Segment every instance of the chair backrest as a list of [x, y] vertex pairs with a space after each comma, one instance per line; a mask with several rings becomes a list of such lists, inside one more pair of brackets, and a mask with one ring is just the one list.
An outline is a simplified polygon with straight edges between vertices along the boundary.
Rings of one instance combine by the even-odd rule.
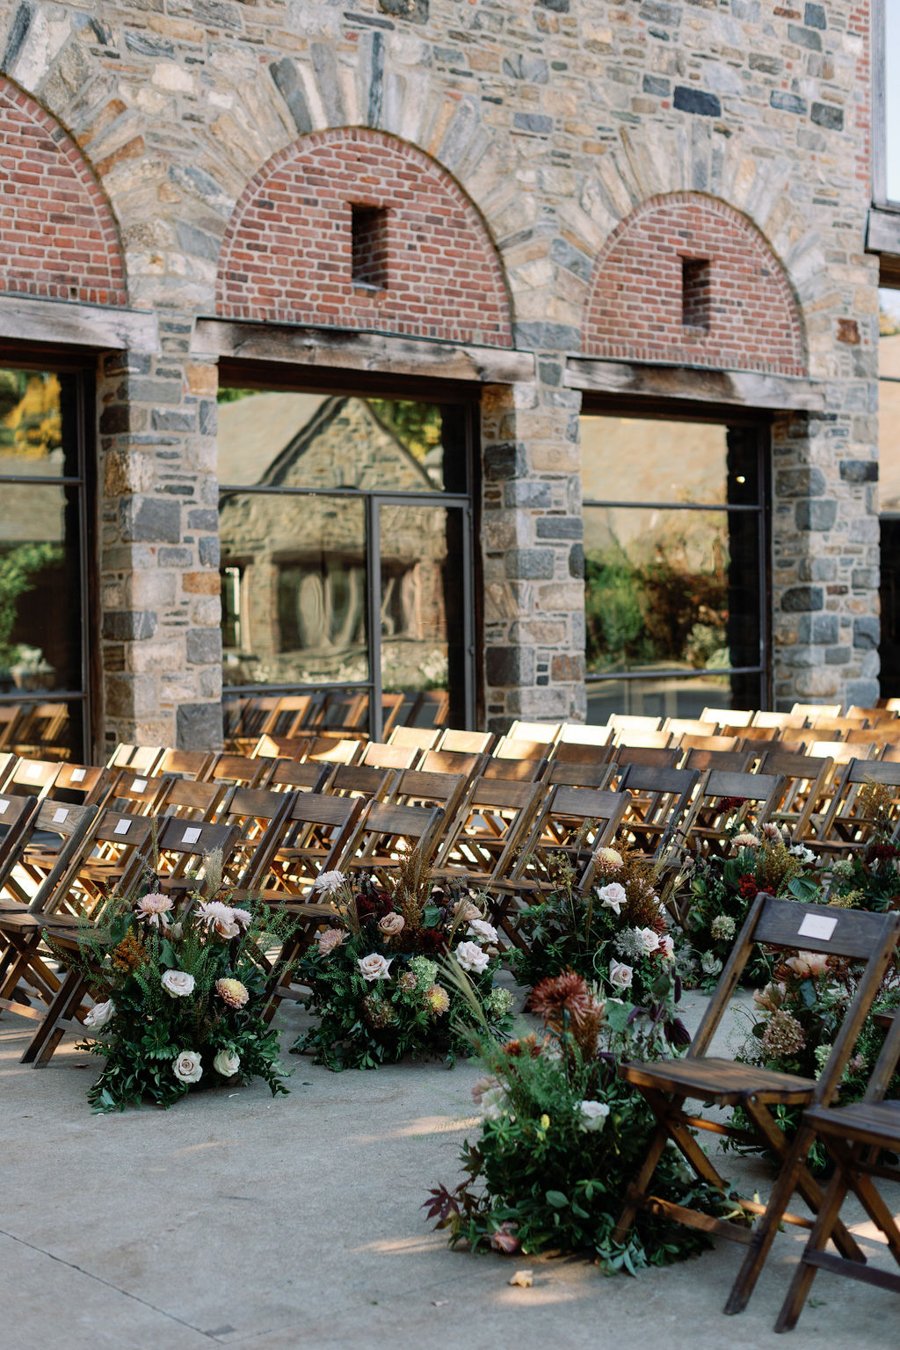
[[542, 777], [547, 761], [542, 758], [486, 757], [480, 776], [489, 779], [529, 782], [536, 782]]
[[481, 772], [487, 758], [486, 754], [444, 750], [434, 750], [424, 752], [419, 768], [425, 772], [437, 772], [463, 775], [469, 782]]
[[363, 740], [346, 737], [333, 737], [319, 736], [307, 747], [306, 758], [318, 762], [349, 765], [357, 762], [366, 744]]
[[16, 865], [22, 848], [29, 834], [32, 817], [37, 813], [39, 803], [37, 798], [20, 794], [0, 793], [0, 889], [2, 889], [9, 871]]
[[688, 733], [680, 738], [681, 747], [683, 751], [698, 750], [704, 750], [712, 752], [733, 753], [739, 749], [739, 737], [729, 735], [697, 735]]
[[[802, 712], [791, 712], [764, 710], [760, 710], [752, 714], [752, 726], [779, 730], [800, 729], [806, 725], [806, 715]], [[733, 718], [732, 724], [737, 725]]]
[[715, 722], [720, 725], [742, 726], [749, 725], [754, 715], [752, 710], [746, 710], [707, 706], [701, 711], [701, 720], [709, 722]]
[[607, 724], [600, 726], [589, 724], [567, 722], [563, 724], [556, 744], [558, 749], [562, 746], [592, 746], [597, 747], [609, 745], [613, 738], [613, 728]]
[[428, 751], [435, 748], [440, 738], [441, 734], [437, 728], [421, 728], [405, 726], [396, 726], [391, 730], [386, 743], [392, 746], [411, 747], [423, 751]]
[[658, 858], [663, 857], [690, 805], [701, 776], [697, 769], [674, 769], [632, 764], [626, 768], [618, 784], [618, 792], [626, 794], [629, 802], [620, 826], [620, 835], [628, 839], [637, 848]]
[[700, 748], [689, 748], [683, 759], [682, 768], [705, 772], [711, 769], [717, 769], [742, 773], [750, 771], [755, 756], [753, 750], [737, 749], [731, 751]]
[[285, 792], [302, 791], [321, 792], [332, 771], [328, 764], [315, 761], [304, 761], [300, 762], [289, 759], [276, 758], [272, 762], [271, 772], [263, 780], [265, 787], [271, 790]]
[[111, 789], [117, 775], [104, 767], [88, 766], [65, 761], [60, 767], [53, 786], [53, 796], [63, 800], [69, 800], [101, 806]]
[[114, 894], [126, 894], [120, 884], [122, 876], [131, 874], [136, 884], [142, 869], [149, 870], [146, 860], [150, 854], [153, 834], [158, 822], [149, 817], [132, 815], [113, 809], [103, 809], [98, 812], [75, 852], [71, 856], [52, 893], [43, 904], [43, 912], [58, 912], [64, 909], [69, 912], [97, 918], [112, 900]]
[[360, 758], [359, 763], [367, 767], [400, 770], [412, 768], [421, 756], [421, 750], [415, 746], [370, 742], [366, 745]]
[[838, 717], [841, 712], [841, 704], [823, 704], [795, 702], [791, 709], [792, 714], [801, 715], [807, 718], [818, 716], [825, 716]]
[[325, 789], [328, 793], [347, 796], [360, 797], [366, 800], [384, 800], [397, 776], [397, 772], [388, 768], [379, 768], [355, 764], [351, 765], [338, 764], [330, 770]]
[[265, 759], [236, 754], [223, 753], [218, 756], [208, 771], [207, 781], [254, 787], [258, 785], [268, 769]]
[[662, 730], [667, 731], [675, 738], [679, 739], [687, 736], [706, 737], [717, 736], [720, 732], [720, 726], [717, 722], [700, 719], [677, 718], [666, 718], [663, 723]]
[[617, 732], [625, 730], [636, 731], [657, 731], [661, 729], [662, 718], [644, 715], [611, 713], [607, 720], [607, 725]]
[[221, 802], [229, 790], [226, 782], [200, 782], [190, 779], [175, 778], [169, 781], [162, 803], [162, 814], [167, 817], [210, 821], [214, 818]]
[[[219, 856], [223, 869], [227, 867], [239, 837], [239, 830], [234, 826], [215, 824], [197, 820], [191, 821], [175, 818], [166, 818], [156, 823], [155, 854], [149, 861], [160, 878], [179, 879], [190, 875], [201, 894], [207, 875], [207, 866], [214, 856]], [[121, 885], [127, 893], [132, 880], [131, 874], [125, 874]], [[191, 865], [200, 860], [199, 866]]]
[[435, 862], [436, 867], [485, 878], [505, 871], [527, 831], [545, 793], [543, 784], [510, 779], [494, 779], [482, 776], [473, 781], [453, 818], [445, 828]]
[[[571, 762], [556, 759], [549, 761], [542, 776], [542, 781], [549, 786], [562, 785], [586, 787], [600, 789], [607, 788], [616, 768], [610, 757], [605, 760], [597, 763]], [[570, 747], [574, 749], [590, 749], [590, 747]]]
[[553, 748], [553, 757], [549, 764], [592, 765], [598, 767], [609, 764], [615, 756], [615, 747], [613, 743], [598, 744], [564, 741], [559, 741]]
[[136, 774], [151, 776], [163, 752], [163, 747], [143, 746], [119, 743], [114, 750], [107, 761], [107, 768], [129, 768]]
[[400, 859], [416, 849], [426, 865], [430, 860], [438, 844], [438, 833], [445, 814], [438, 808], [399, 805], [378, 801], [370, 801], [366, 806], [360, 818], [348, 855], [347, 866], [354, 869], [367, 869], [394, 865]]
[[632, 763], [661, 767], [676, 767], [682, 752], [678, 747], [667, 748], [663, 747], [622, 745], [615, 748], [615, 762], [620, 766], [625, 766]]
[[625, 727], [614, 729], [616, 744], [632, 747], [657, 748], [667, 748], [672, 744], [673, 738], [669, 731]]
[[865, 743], [824, 740], [812, 740], [807, 747], [807, 754], [818, 758], [828, 757], [836, 764], [847, 764], [853, 761], [875, 761], [879, 748], [874, 741]]
[[794, 839], [798, 841], [810, 835], [815, 814], [829, 794], [833, 764], [829, 758], [819, 759], [801, 754], [793, 754], [775, 748], [762, 755], [759, 767], [760, 772], [777, 775], [782, 779], [781, 795], [771, 811], [769, 819], [775, 823], [789, 826]]
[[35, 867], [35, 860], [29, 857], [29, 839], [20, 855], [20, 861], [25, 864], [32, 875], [40, 874], [40, 881], [28, 907], [32, 913], [47, 913], [53, 904], [58, 884], [65, 875], [72, 859], [76, 856], [83, 840], [87, 835], [99, 810], [98, 806], [58, 802], [48, 796], [40, 804], [36, 813], [32, 818], [32, 839], [49, 833], [59, 838], [59, 846], [47, 857], [45, 840], [36, 845], [43, 856], [39, 866]]
[[42, 799], [50, 792], [60, 771], [61, 763], [35, 759], [19, 759], [8, 778], [5, 787], [9, 790], [36, 796]]
[[254, 855], [252, 871], [242, 881], [242, 888], [262, 890], [268, 898], [280, 896], [287, 898], [307, 897], [320, 872], [343, 869], [346, 865], [359, 819], [366, 804], [361, 798], [331, 796], [313, 792], [299, 792], [291, 799], [288, 817], [259, 844]]
[[488, 732], [462, 731], [451, 729], [443, 729], [436, 747], [437, 750], [458, 753], [475, 754], [479, 755], [489, 753], [496, 740], [495, 734]]
[[155, 767], [155, 773], [189, 779], [201, 780], [206, 777], [216, 759], [216, 752], [190, 751], [166, 748]]
[[895, 955], [900, 937], [900, 912], [883, 914], [780, 899], [760, 893], [751, 907], [687, 1053], [690, 1058], [705, 1054], [744, 970], [755, 944], [838, 957], [863, 963], [865, 968], [817, 1083], [814, 1100], [827, 1104], [839, 1087], [840, 1080], [864, 1022]]
[[510, 741], [525, 741], [548, 746], [553, 745], [558, 738], [562, 729], [562, 724], [558, 722], [546, 723], [534, 721], [515, 720], [506, 734], [506, 739]]
[[711, 769], [705, 775], [698, 786], [691, 809], [688, 813], [679, 832], [680, 840], [684, 846], [692, 848], [707, 841], [721, 841], [725, 836], [729, 823], [743, 818], [751, 805], [757, 828], [765, 824], [781, 789], [781, 779], [775, 775], [755, 773], [743, 773]]
[[[866, 730], [868, 725], [865, 719], [842, 717], [835, 717], [828, 715], [815, 715], [807, 718], [809, 727], [819, 733], [824, 733], [816, 738], [824, 738], [831, 735], [835, 739], [845, 739], [848, 732]], [[869, 739], [873, 739], [870, 735]]]
[[253, 788], [235, 787], [227, 796], [217, 817], [217, 823], [235, 827], [239, 833], [233, 853], [225, 871], [225, 882], [242, 888], [251, 886], [263, 866], [264, 860], [283, 837], [293, 803], [293, 796], [289, 793]]
[[145, 774], [128, 767], [118, 771], [107, 799], [107, 804], [119, 806], [130, 813], [146, 815], [151, 815], [160, 810], [170, 787], [175, 780], [168, 777], [156, 777]]
[[502, 737], [494, 748], [491, 758], [496, 759], [529, 760], [543, 760], [548, 756], [550, 748], [547, 741], [532, 741], [507, 735]]
[[[592, 857], [598, 849], [611, 843], [630, 802], [626, 794], [608, 791], [559, 785], [552, 790], [533, 826], [509, 875], [510, 882], [546, 889], [553, 885], [553, 856], [566, 853], [573, 862], [583, 861], [580, 885], [589, 885], [593, 875]], [[503, 875], [498, 868], [493, 880], [503, 880]]]
[[446, 814], [452, 813], [458, 806], [468, 781], [465, 776], [410, 769], [401, 772], [392, 787], [387, 800], [396, 804], [437, 806]]

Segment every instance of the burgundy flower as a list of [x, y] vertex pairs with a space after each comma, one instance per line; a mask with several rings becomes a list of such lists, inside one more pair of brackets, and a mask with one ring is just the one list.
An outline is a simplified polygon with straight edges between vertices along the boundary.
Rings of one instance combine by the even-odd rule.
[[755, 877], [751, 874], [745, 874], [738, 880], [738, 892], [741, 898], [748, 900], [754, 899], [758, 893], [759, 885]]

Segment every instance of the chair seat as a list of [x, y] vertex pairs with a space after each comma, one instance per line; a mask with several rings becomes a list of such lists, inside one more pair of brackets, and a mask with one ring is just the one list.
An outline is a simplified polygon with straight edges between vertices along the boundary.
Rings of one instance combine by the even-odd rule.
[[860, 1142], [885, 1148], [900, 1151], [900, 1100], [876, 1102], [861, 1101], [843, 1106], [819, 1107], [810, 1108], [805, 1114], [805, 1118], [820, 1134], [836, 1136], [848, 1142]]
[[626, 1080], [639, 1086], [725, 1105], [739, 1105], [754, 1097], [762, 1103], [791, 1105], [809, 1103], [816, 1087], [814, 1080], [715, 1057], [701, 1057], [653, 1062], [623, 1064], [619, 1072]]

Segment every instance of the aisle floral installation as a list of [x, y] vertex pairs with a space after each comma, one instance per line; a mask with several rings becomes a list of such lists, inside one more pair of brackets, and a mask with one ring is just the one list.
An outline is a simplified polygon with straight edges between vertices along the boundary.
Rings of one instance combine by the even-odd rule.
[[509, 964], [519, 982], [533, 989], [544, 979], [571, 970], [610, 995], [627, 998], [633, 1005], [665, 1004], [675, 985], [675, 943], [670, 936], [653, 861], [630, 849], [603, 848], [598, 855], [595, 883], [585, 892], [577, 889], [574, 868], [563, 853], [550, 860], [554, 888], [548, 895], [520, 912], [518, 930], [524, 945], [508, 952]]
[[[734, 829], [722, 850], [688, 859], [675, 883], [673, 909], [680, 915], [685, 944], [679, 955], [679, 970], [689, 982], [707, 988], [714, 987], [752, 903], [759, 891], [808, 903], [821, 897], [822, 877], [814, 851], [803, 844], [793, 844], [788, 830], [769, 823], [757, 831], [752, 822], [744, 822]], [[751, 985], [766, 979], [769, 967], [765, 957], [755, 957], [747, 969]]]
[[[591, 1255], [608, 1271], [634, 1272], [642, 1266], [665, 1264], [697, 1253], [709, 1245], [706, 1237], [643, 1211], [624, 1245], [611, 1240], [627, 1189], [646, 1153], [656, 1124], [643, 1098], [617, 1076], [620, 1059], [646, 1059], [672, 1053], [661, 1026], [675, 1021], [674, 992], [665, 1019], [642, 1014], [629, 1003], [611, 999], [603, 1002], [581, 974], [566, 972], [540, 982], [532, 993], [532, 1008], [544, 1024], [540, 1034], [524, 1034], [500, 1047], [485, 1040], [480, 1047], [486, 1075], [472, 1092], [483, 1116], [477, 1138], [464, 1143], [460, 1157], [465, 1178], [453, 1189], [437, 1185], [423, 1207], [454, 1246], [528, 1255], [545, 1251]], [[704, 1206], [714, 1216], [733, 1212], [733, 1206], [715, 1189], [697, 1183], [672, 1148], [666, 1150], [654, 1180], [656, 1193], [679, 1204]]]
[[194, 895], [178, 900], [154, 890], [133, 901], [112, 900], [101, 930], [87, 929], [81, 936], [77, 961], [96, 1000], [83, 1023], [89, 1038], [80, 1047], [106, 1059], [100, 1076], [87, 1093], [94, 1111], [108, 1112], [149, 1101], [165, 1109], [193, 1090], [219, 1085], [237, 1086], [261, 1077], [274, 1095], [287, 1092], [279, 1056], [279, 1036], [263, 1019], [264, 995], [270, 974], [262, 947], [276, 941], [283, 923], [274, 911], [231, 906], [226, 898], [204, 901]]
[[466, 892], [434, 885], [415, 850], [391, 870], [347, 880], [338, 872], [322, 874], [317, 883], [319, 895], [334, 904], [334, 920], [319, 932], [298, 965], [295, 978], [311, 990], [304, 1001], [316, 1024], [295, 1042], [295, 1053], [313, 1053], [314, 1061], [335, 1070], [372, 1067], [406, 1058], [442, 1058], [451, 1064], [456, 1056], [471, 1053], [472, 1007], [499, 1039], [508, 1035], [513, 999], [509, 991], [493, 984], [500, 965], [497, 932]]
[[893, 797], [889, 789], [878, 783], [869, 783], [860, 788], [858, 800], [861, 815], [870, 821], [873, 827], [872, 835], [864, 848], [853, 850], [850, 857], [838, 859], [829, 864], [828, 901], [833, 904], [882, 912], [900, 906], [900, 848], [894, 841]]

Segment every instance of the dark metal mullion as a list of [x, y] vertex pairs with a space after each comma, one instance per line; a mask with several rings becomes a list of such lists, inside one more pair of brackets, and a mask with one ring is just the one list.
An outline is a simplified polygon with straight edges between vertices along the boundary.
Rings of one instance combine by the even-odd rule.
[[382, 739], [383, 721], [381, 650], [381, 567], [380, 544], [380, 500], [373, 495], [368, 495], [366, 499], [366, 542], [368, 621], [369, 632], [368, 636], [371, 697], [369, 726], [372, 740], [377, 742]]
[[691, 503], [671, 503], [651, 501], [620, 501], [600, 499], [583, 499], [583, 507], [592, 507], [678, 511], [716, 513], [745, 513], [760, 512], [763, 508], [763, 503], [747, 504], [726, 504], [706, 505]]
[[[222, 497], [234, 495], [259, 495], [329, 497], [343, 497], [357, 499], [368, 495], [367, 491], [356, 488], [310, 488], [260, 484], [220, 485], [219, 493]], [[424, 504], [465, 504], [469, 499], [468, 494], [437, 491], [407, 491], [387, 488], [378, 491], [376, 495], [396, 498], [400, 504], [407, 502], [420, 502]]]
[[758, 603], [760, 616], [759, 654], [762, 673], [759, 691], [759, 703], [761, 707], [772, 704], [773, 684], [771, 664], [771, 637], [772, 615], [771, 592], [770, 525], [772, 437], [770, 431], [761, 428], [757, 437], [757, 476], [763, 490], [763, 508], [760, 512], [757, 531], [758, 545]]
[[585, 678], [587, 683], [636, 680], [678, 679], [685, 681], [711, 676], [742, 674], [763, 674], [765, 669], [761, 666], [752, 665], [742, 667], [712, 668], [703, 668], [689, 672], [675, 669], [649, 670], [645, 668], [600, 674], [588, 673]]
[[[464, 665], [464, 716], [466, 729], [474, 728], [475, 710], [475, 683], [474, 679], [476, 652], [475, 639], [475, 611], [473, 589], [472, 536], [473, 532], [472, 509], [471, 505], [462, 510], [463, 574], [463, 594], [462, 598], [465, 630], [463, 636], [465, 656]], [[449, 671], [449, 652], [450, 634], [448, 630], [448, 675]]]
[[[85, 485], [87, 464], [87, 404], [85, 394], [85, 377], [75, 375], [76, 437], [79, 476], [74, 485], [77, 495], [78, 540], [79, 554], [79, 587], [82, 622], [81, 661], [81, 683], [83, 694], [82, 757], [86, 750], [94, 751], [96, 729], [93, 724], [92, 675], [92, 660], [91, 643], [94, 616], [91, 612], [91, 582], [88, 569], [94, 566], [92, 543], [88, 527], [88, 505]], [[93, 757], [89, 752], [87, 758], [89, 763]]]
[[9, 704], [54, 703], [88, 703], [88, 695], [86, 690], [78, 691], [52, 691], [39, 689], [37, 690], [18, 690], [12, 693], [0, 693], [0, 704], [4, 705]]

